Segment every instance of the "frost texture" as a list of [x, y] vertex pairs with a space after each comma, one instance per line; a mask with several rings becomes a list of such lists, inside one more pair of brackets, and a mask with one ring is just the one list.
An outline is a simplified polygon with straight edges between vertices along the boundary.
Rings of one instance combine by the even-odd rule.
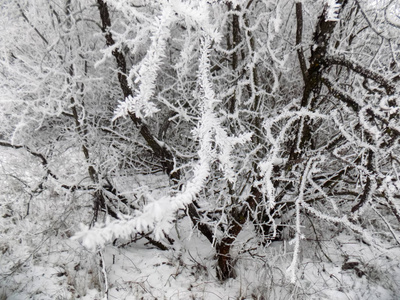
[[338, 17], [340, 6], [341, 8], [341, 4], [337, 3], [337, 1], [335, 0], [327, 0], [327, 5], [326, 20], [329, 21], [339, 21], [339, 17]]
[[[152, 34], [150, 47], [145, 57], [139, 66], [132, 68], [129, 75], [128, 80], [134, 92], [134, 96], [129, 96], [121, 102], [115, 112], [113, 120], [126, 116], [130, 113], [134, 113], [139, 118], [151, 117], [154, 113], [158, 112], [157, 107], [151, 102], [151, 98], [154, 96], [158, 71], [159, 71], [162, 61], [165, 56], [166, 42], [170, 35], [170, 31], [169, 26], [177, 20], [177, 16], [183, 16], [186, 22], [202, 28], [214, 41], [218, 42], [221, 36], [209, 20], [207, 6], [202, 1], [197, 7], [180, 1], [163, 1], [162, 8], [162, 12], [160, 17], [156, 17], [151, 30]], [[135, 90], [135, 85], [140, 86]]]
[[174, 20], [174, 15], [172, 9], [169, 7], [164, 7], [161, 16], [156, 18], [153, 26], [150, 49], [148, 51], [137, 73], [132, 69], [129, 75], [129, 82], [133, 88], [132, 79], [136, 74], [135, 84], [139, 84], [139, 88], [134, 91], [135, 96], [128, 96], [123, 103], [121, 102], [115, 113], [114, 119], [122, 116], [126, 116], [129, 113], [134, 113], [139, 118], [151, 116], [158, 111], [154, 104], [150, 102], [151, 98], [154, 94], [156, 84], [157, 74], [161, 64], [166, 46], [166, 41], [170, 35], [169, 26]]
[[[302, 117], [308, 117], [318, 119], [318, 118], [323, 119], [329, 118], [326, 115], [318, 113], [311, 112], [304, 108], [298, 111], [290, 111], [291, 107], [290, 105], [285, 109], [283, 109], [282, 113], [275, 118], [267, 119], [263, 124], [269, 143], [271, 143], [271, 153], [266, 160], [262, 161], [259, 165], [260, 173], [262, 177], [262, 183], [261, 190], [268, 198], [268, 204], [271, 209], [275, 207], [275, 189], [272, 180], [272, 172], [274, 165], [281, 164], [283, 160], [280, 156], [282, 145], [289, 133], [294, 123], [295, 122]], [[277, 137], [274, 137], [273, 133], [273, 126], [283, 120], [287, 120], [284, 126]]]

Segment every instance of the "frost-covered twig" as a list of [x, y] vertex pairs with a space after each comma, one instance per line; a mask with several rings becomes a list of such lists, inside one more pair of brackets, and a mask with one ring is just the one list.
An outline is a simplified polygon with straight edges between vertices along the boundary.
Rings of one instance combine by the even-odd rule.
[[[272, 172], [275, 165], [282, 164], [283, 160], [280, 156], [284, 142], [289, 136], [288, 132], [292, 129], [294, 123], [302, 117], [308, 117], [314, 119], [329, 119], [329, 116], [319, 113], [312, 112], [305, 108], [303, 108], [297, 111], [292, 111], [288, 108], [282, 111], [279, 115], [274, 118], [268, 119], [263, 124], [266, 131], [267, 140], [271, 143], [271, 147], [270, 154], [267, 159], [259, 163], [260, 173], [262, 177], [262, 184], [261, 188], [263, 193], [268, 197], [268, 202], [271, 209], [275, 206], [275, 189], [272, 180]], [[285, 124], [281, 129], [278, 135], [274, 138], [273, 131], [273, 127], [282, 120], [285, 120]]]
[[337, 0], [327, 0], [327, 6], [326, 17], [326, 21], [339, 21], [339, 12], [341, 5]]
[[343, 58], [339, 57], [331, 56], [325, 56], [324, 61], [329, 65], [340, 65], [345, 67], [357, 73], [378, 83], [384, 87], [388, 95], [393, 95], [396, 90], [395, 85], [388, 79], [377, 73], [377, 72], [359, 64], [358, 62]]
[[[145, 117], [151, 116], [158, 111], [154, 104], [150, 101], [155, 92], [157, 75], [159, 69], [161, 65], [162, 60], [165, 56], [164, 52], [166, 47], [166, 41], [170, 35], [169, 26], [174, 20], [174, 14], [172, 10], [169, 6], [162, 7], [162, 12], [160, 17], [156, 17], [154, 22], [151, 40], [152, 42], [147, 52], [145, 57], [140, 65], [137, 74], [135, 69], [132, 69], [129, 75], [128, 80], [130, 87], [134, 92], [134, 95], [129, 95], [119, 105], [115, 113], [114, 120], [120, 117], [124, 117], [130, 113], [135, 114], [137, 118], [141, 119]], [[138, 84], [138, 89], [134, 90], [134, 84]], [[135, 82], [131, 82], [134, 76], [136, 76]]]

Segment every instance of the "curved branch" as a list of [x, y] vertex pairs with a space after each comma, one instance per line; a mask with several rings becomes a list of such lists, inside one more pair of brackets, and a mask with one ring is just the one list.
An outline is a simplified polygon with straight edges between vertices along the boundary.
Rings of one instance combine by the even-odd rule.
[[29, 147], [21, 145], [15, 145], [5, 141], [0, 141], [0, 146], [6, 147], [14, 149], [24, 149], [29, 153], [34, 156], [39, 158], [41, 160], [41, 164], [44, 166], [47, 171], [47, 175], [48, 174], [54, 178], [57, 179], [57, 176], [52, 173], [48, 168], [48, 163], [46, 158], [40, 153], [32, 151]]
[[[322, 76], [321, 81], [328, 89], [332, 95], [336, 98], [340, 100], [350, 107], [353, 111], [358, 113], [361, 109], [361, 106], [350, 96], [344, 92], [335, 87], [332, 82], [328, 79]], [[393, 137], [396, 138], [400, 136], [400, 131], [396, 127], [391, 124], [391, 122], [378, 115], [370, 108], [364, 110], [369, 116], [383, 123], [386, 127], [386, 132]]]
[[324, 57], [324, 62], [329, 65], [340, 65], [346, 67], [354, 72], [359, 74], [376, 82], [384, 87], [388, 95], [393, 95], [395, 92], [395, 87], [390, 81], [379, 74], [375, 72], [364, 67], [356, 62], [342, 58], [330, 56]]
[[[366, 182], [363, 193], [360, 200], [357, 204], [352, 207], [351, 211], [353, 214], [355, 213], [367, 203], [370, 199], [374, 190], [374, 182], [373, 175], [368, 174], [367, 177]], [[368, 151], [367, 164], [367, 170], [372, 174], [374, 174], [373, 162], [374, 158], [374, 152], [371, 150]]]
[[353, 99], [348, 95], [333, 86], [332, 82], [330, 82], [327, 78], [321, 77], [321, 82], [327, 87], [329, 91], [332, 95], [346, 104], [356, 112], [359, 112], [361, 109], [360, 105]]

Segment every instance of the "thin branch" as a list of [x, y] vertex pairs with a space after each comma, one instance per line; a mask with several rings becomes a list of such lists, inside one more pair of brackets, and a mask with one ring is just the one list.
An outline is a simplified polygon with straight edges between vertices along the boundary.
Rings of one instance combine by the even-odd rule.
[[373, 163], [374, 157], [374, 153], [372, 150], [368, 150], [367, 165], [367, 167], [368, 171], [372, 174], [368, 174], [366, 182], [363, 193], [360, 200], [356, 205], [352, 207], [351, 212], [355, 213], [369, 201], [373, 192], [373, 181], [372, 177], [374, 173]]
[[46, 45], [49, 45], [49, 42], [47, 40], [43, 35], [30, 21], [26, 15], [23, 11], [20, 5], [16, 1], [16, 5], [17, 5], [22, 16], [25, 20], [35, 31], [43, 41]]
[[399, 246], [400, 244], [400, 242], [397, 236], [392, 227], [384, 217], [383, 215], [378, 212], [376, 208], [372, 206], [372, 208], [374, 211], [382, 220], [388, 228], [393, 237], [397, 243]]
[[383, 32], [379, 32], [373, 25], [363, 9], [360, 4], [358, 0], [355, 0], [356, 4], [361, 12], [361, 13], [366, 21], [369, 27], [379, 36], [387, 40], [391, 40], [392, 39], [388, 37], [383, 35]]
[[[40, 159], [42, 165], [45, 169], [48, 175], [58, 181], [59, 180], [57, 176], [48, 168], [48, 162], [44, 155], [42, 154], [31, 150], [29, 147], [21, 145], [15, 145], [5, 141], [0, 141], [0, 146], [15, 149], [24, 149], [29, 153], [34, 156]], [[72, 192], [79, 190], [82, 191], [96, 190], [96, 188], [92, 186], [86, 186], [74, 185], [72, 186], [63, 184], [61, 187]]]
[[47, 167], [48, 167], [48, 163], [46, 158], [40, 153], [32, 151], [29, 147], [21, 145], [15, 145], [5, 141], [0, 141], [0, 146], [16, 149], [24, 149], [32, 155], [39, 158], [41, 160], [41, 164], [46, 168], [48, 174], [57, 179], [57, 176], [52, 173]]

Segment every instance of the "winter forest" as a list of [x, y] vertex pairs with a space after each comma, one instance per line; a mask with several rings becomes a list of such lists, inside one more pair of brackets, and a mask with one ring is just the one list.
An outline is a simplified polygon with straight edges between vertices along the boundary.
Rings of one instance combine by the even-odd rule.
[[398, 299], [400, 292], [400, 34], [400, 0], [1, 0], [0, 10], [0, 299], [361, 299]]

